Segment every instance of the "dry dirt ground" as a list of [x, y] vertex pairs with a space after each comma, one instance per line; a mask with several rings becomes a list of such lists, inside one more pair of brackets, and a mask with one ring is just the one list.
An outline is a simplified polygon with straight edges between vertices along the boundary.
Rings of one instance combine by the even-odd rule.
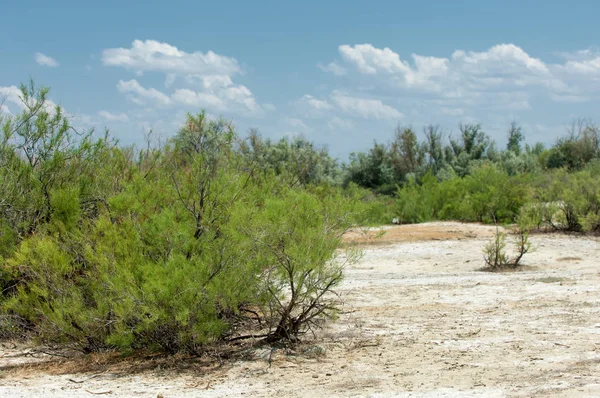
[[141, 368], [139, 361], [122, 361], [106, 365], [96, 356], [38, 364], [49, 358], [29, 355], [20, 348], [0, 347], [0, 397], [91, 397], [95, 395], [127, 397], [206, 397], [229, 396], [267, 397], [512, 397], [600, 397], [600, 239], [554, 234], [534, 235], [531, 239], [537, 251], [525, 256], [523, 271], [500, 273], [482, 272], [482, 247], [495, 230], [488, 226], [454, 223], [432, 223], [414, 226], [386, 227], [383, 237], [375, 230], [355, 230], [346, 235], [346, 240], [362, 244], [365, 254], [360, 262], [347, 268], [345, 281], [340, 291], [345, 301], [343, 313], [303, 346], [294, 351], [255, 349], [244, 359], [229, 360], [220, 366], [214, 362], [181, 366], [149, 360]]

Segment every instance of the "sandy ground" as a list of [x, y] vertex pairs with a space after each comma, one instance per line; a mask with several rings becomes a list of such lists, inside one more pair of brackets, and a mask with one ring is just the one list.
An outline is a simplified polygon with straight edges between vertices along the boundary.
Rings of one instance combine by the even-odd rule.
[[537, 251], [524, 257], [525, 268], [520, 272], [497, 273], [482, 272], [482, 246], [495, 230], [487, 226], [453, 223], [432, 223], [415, 226], [386, 227], [386, 234], [378, 238], [377, 230], [358, 230], [347, 234], [347, 240], [364, 244], [364, 256], [359, 263], [347, 268], [345, 281], [340, 290], [345, 301], [343, 313], [295, 352], [273, 351], [269, 367], [270, 349], [255, 349], [248, 359], [185, 369], [176, 366], [165, 369], [160, 366], [133, 371], [125, 366], [89, 366], [95, 357], [78, 359], [87, 372], [76, 372], [78, 364], [49, 366], [43, 370], [11, 364], [44, 361], [11, 347], [0, 348], [0, 397], [90, 397], [97, 395], [128, 397], [217, 397], [221, 396], [282, 397], [488, 397], [600, 397], [600, 242], [598, 238], [545, 234], [531, 237]]

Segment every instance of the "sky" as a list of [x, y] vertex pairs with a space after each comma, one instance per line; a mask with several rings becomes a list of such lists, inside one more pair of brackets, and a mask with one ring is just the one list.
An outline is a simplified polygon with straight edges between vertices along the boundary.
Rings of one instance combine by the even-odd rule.
[[51, 86], [50, 99], [64, 108], [74, 124], [101, 132], [107, 127], [124, 145], [142, 145], [148, 132], [156, 139], [165, 139], [177, 132], [188, 112], [206, 111], [209, 115], [232, 120], [242, 136], [252, 127], [270, 139], [300, 135], [328, 148], [331, 154], [345, 161], [351, 152], [368, 150], [374, 142], [389, 142], [397, 125], [413, 127], [420, 136], [425, 124], [439, 124], [447, 137], [458, 134], [458, 123], [481, 123], [485, 131], [501, 145], [505, 144], [508, 127], [513, 120], [522, 125], [527, 142], [553, 144], [578, 117], [598, 121], [600, 98], [600, 4], [597, 0], [443, 1], [224, 1], [66, 1], [5, 0], [0, 8], [0, 112], [15, 114], [21, 111], [17, 86], [33, 77], [37, 85]]

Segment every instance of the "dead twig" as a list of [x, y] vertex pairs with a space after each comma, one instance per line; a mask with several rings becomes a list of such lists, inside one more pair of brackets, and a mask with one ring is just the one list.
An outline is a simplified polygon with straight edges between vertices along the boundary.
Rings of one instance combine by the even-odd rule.
[[96, 374], [82, 380], [77, 380], [69, 378], [67, 380], [74, 383], [79, 384], [83, 383], [92, 379], [100, 376], [102, 374]]

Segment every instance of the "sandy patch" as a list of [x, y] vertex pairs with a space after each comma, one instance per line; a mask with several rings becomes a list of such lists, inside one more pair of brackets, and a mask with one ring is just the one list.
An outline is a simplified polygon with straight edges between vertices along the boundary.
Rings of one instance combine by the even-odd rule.
[[[235, 396], [264, 397], [280, 396], [299, 397], [527, 397], [600, 397], [600, 241], [596, 238], [559, 235], [536, 235], [531, 238], [537, 250], [523, 258], [527, 268], [521, 272], [493, 273], [477, 271], [483, 265], [481, 249], [484, 243], [493, 233], [494, 227], [455, 223], [430, 223], [417, 226], [390, 227], [377, 245], [366, 245], [363, 260], [346, 270], [346, 278], [340, 290], [345, 300], [342, 315], [295, 351], [261, 349], [252, 351], [249, 359], [229, 360], [221, 366], [214, 362], [190, 362], [184, 367], [166, 366], [157, 360], [152, 369], [94, 368], [83, 373], [70, 370], [68, 374], [6, 367], [16, 362], [20, 350], [9, 347], [0, 348], [0, 397], [50, 396], [55, 397], [91, 397], [97, 395], [126, 397]], [[347, 241], [360, 241], [360, 230], [347, 235]], [[362, 243], [371, 243], [372, 237], [366, 237]]]

